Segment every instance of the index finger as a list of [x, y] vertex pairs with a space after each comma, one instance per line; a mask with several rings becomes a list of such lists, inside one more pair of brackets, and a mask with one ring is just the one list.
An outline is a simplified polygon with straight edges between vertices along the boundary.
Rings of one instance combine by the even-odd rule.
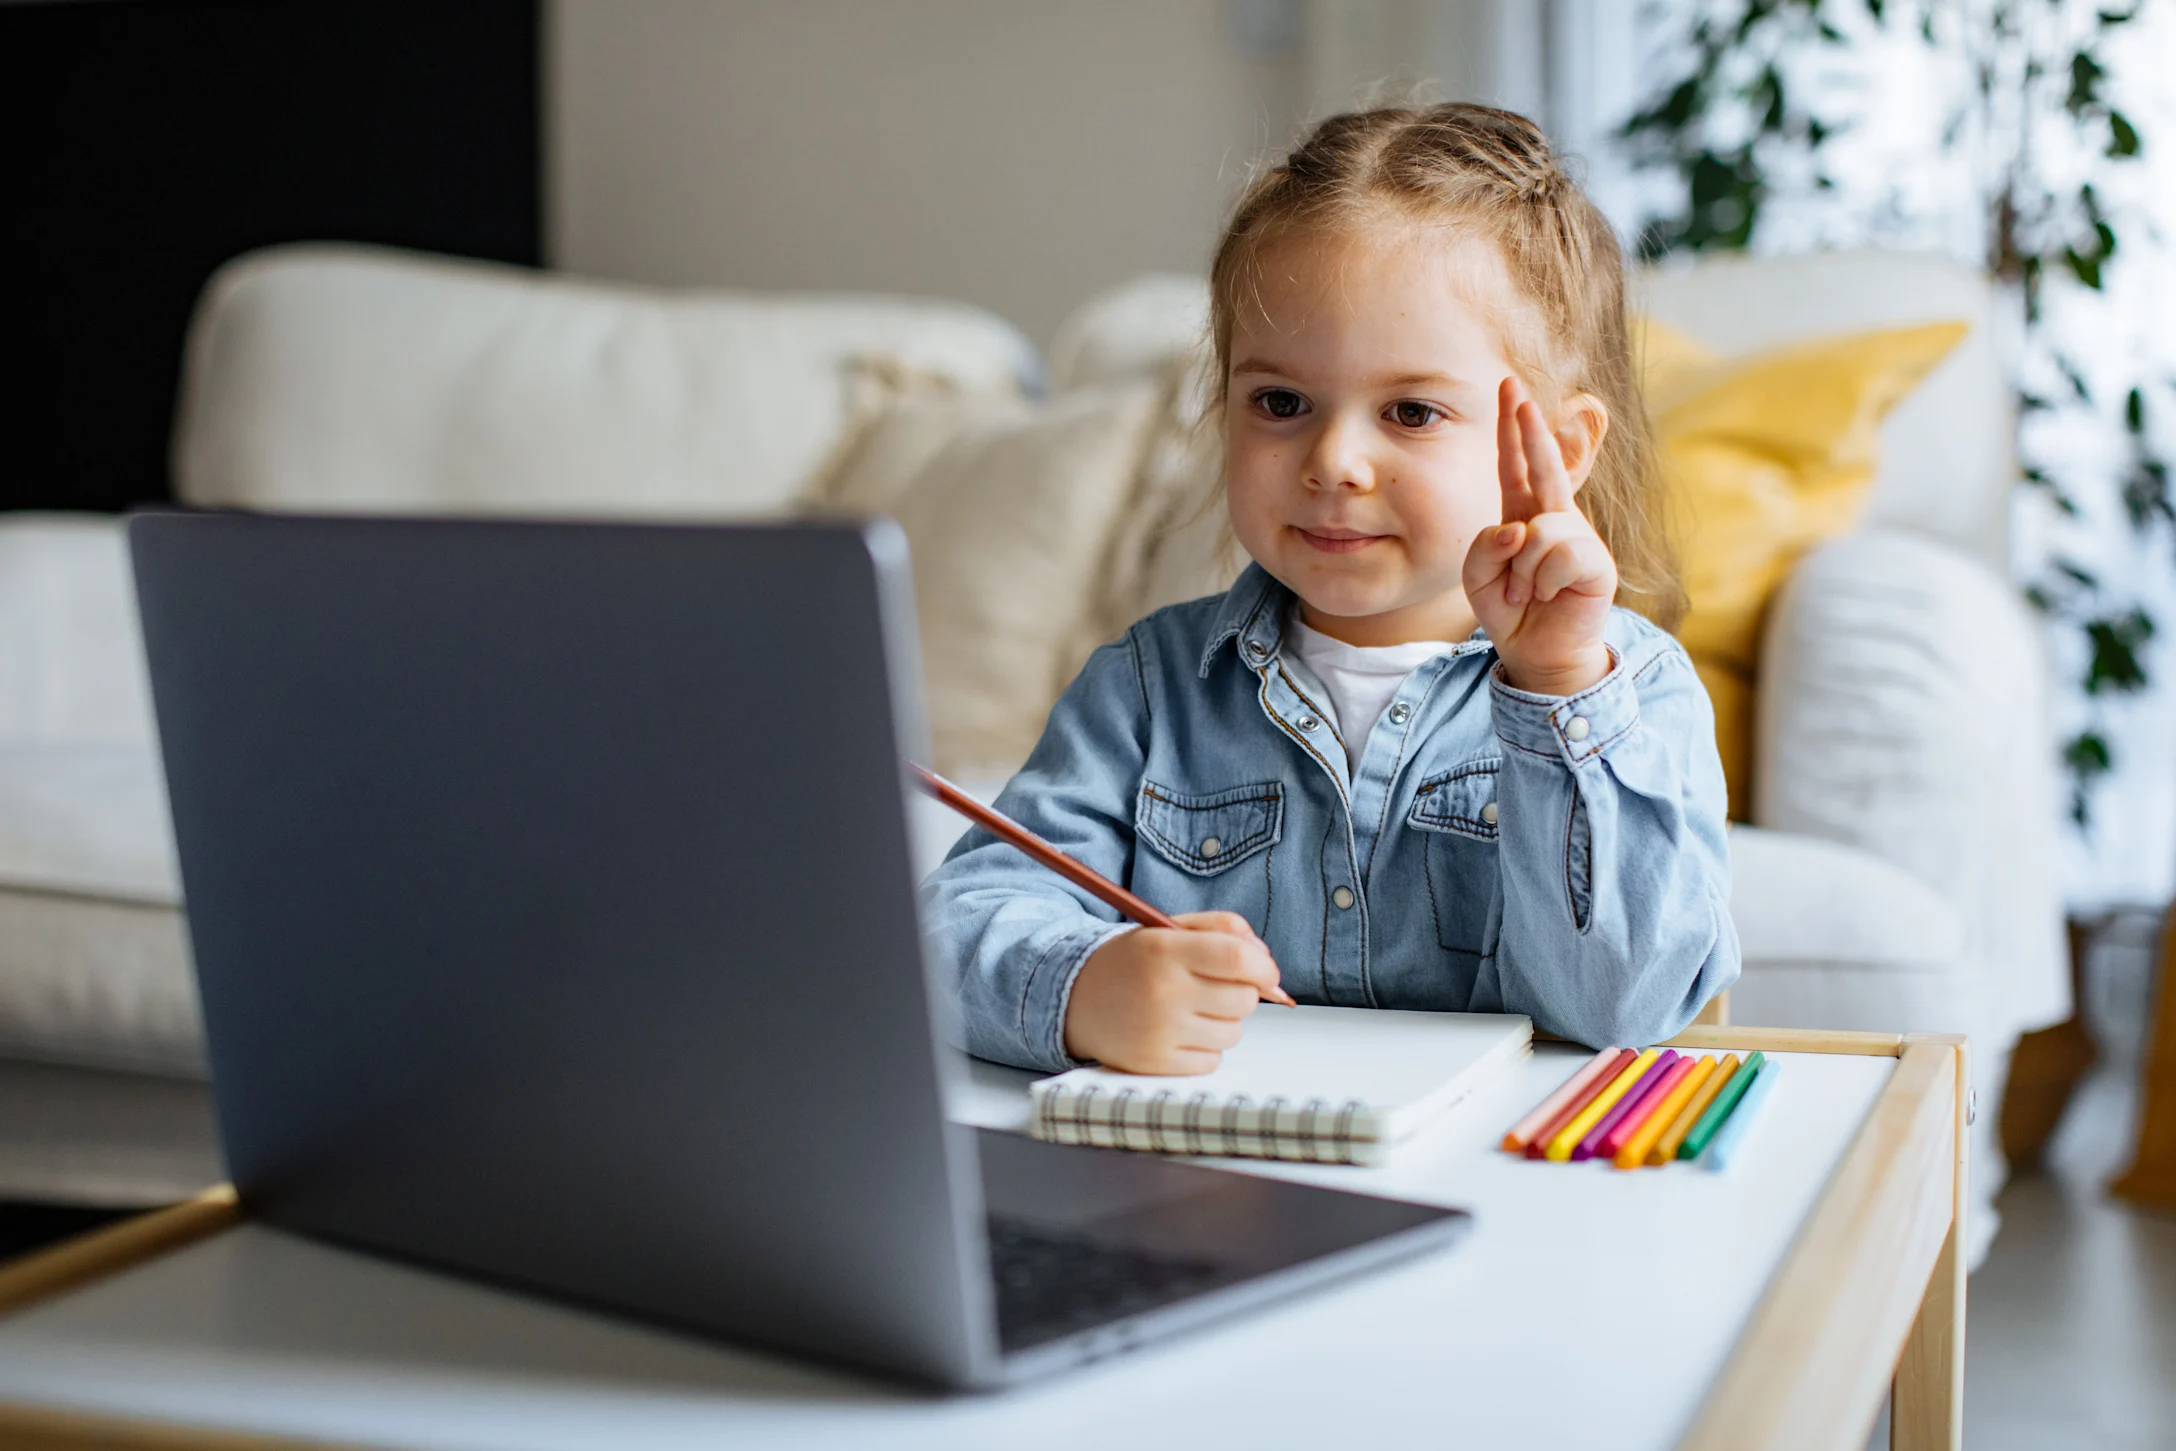
[[1499, 385], [1497, 432], [1499, 479], [1502, 492], [1502, 523], [1522, 522], [1541, 511], [1529, 484], [1529, 460], [1520, 425], [1520, 415], [1525, 402], [1523, 390], [1515, 376], [1506, 376]]
[[1536, 405], [1529, 401], [1521, 404], [1516, 414], [1526, 472], [1534, 498], [1541, 512], [1567, 512], [1575, 510], [1574, 493], [1563, 459], [1562, 449]]

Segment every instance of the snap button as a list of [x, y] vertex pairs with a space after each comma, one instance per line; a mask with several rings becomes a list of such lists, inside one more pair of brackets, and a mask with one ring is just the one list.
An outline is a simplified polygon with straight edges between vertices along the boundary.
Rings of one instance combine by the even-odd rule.
[[1332, 901], [1340, 909], [1350, 909], [1354, 903], [1354, 895], [1349, 888], [1338, 886], [1331, 895]]
[[1411, 717], [1411, 706], [1403, 701], [1391, 706], [1389, 717], [1394, 724], [1403, 724]]
[[1565, 724], [1564, 733], [1567, 739], [1574, 742], [1582, 741], [1588, 737], [1591, 729], [1589, 721], [1584, 716], [1574, 716]]
[[1202, 841], [1199, 848], [1200, 854], [1205, 858], [1213, 858], [1219, 854], [1223, 848], [1222, 840], [1212, 835]]
[[1258, 661], [1264, 658], [1267, 653], [1266, 647], [1258, 641], [1249, 641], [1246, 645], [1246, 652], [1249, 657]]
[[1298, 728], [1304, 732], [1311, 732], [1318, 728], [1319, 722], [1317, 718], [1311, 715], [1302, 715], [1297, 722]]
[[1480, 814], [1484, 823], [1493, 826], [1498, 823], [1500, 814], [1498, 804], [1494, 801], [1490, 801], [1483, 806]]

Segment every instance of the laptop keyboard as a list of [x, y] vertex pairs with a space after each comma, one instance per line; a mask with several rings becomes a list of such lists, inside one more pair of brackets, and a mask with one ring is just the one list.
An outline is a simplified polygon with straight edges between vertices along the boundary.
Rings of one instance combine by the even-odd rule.
[[1165, 1257], [1112, 1248], [1084, 1236], [994, 1214], [987, 1219], [1001, 1340], [1007, 1348], [1021, 1348], [1165, 1304], [1212, 1286], [1221, 1278], [1218, 1266], [1211, 1262]]

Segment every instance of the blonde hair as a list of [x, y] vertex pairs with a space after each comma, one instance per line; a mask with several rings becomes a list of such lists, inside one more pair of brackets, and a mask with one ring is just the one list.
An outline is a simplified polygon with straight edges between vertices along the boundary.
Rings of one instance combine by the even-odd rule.
[[1220, 399], [1228, 386], [1234, 321], [1244, 300], [1257, 292], [1261, 260], [1274, 244], [1305, 233], [1351, 231], [1378, 219], [1449, 223], [1455, 235], [1492, 245], [1521, 296], [1489, 301], [1514, 364], [1548, 407], [1575, 393], [1593, 394], [1608, 409], [1609, 425], [1578, 502], [1617, 562], [1621, 601], [1669, 629], [1683, 613], [1683, 594], [1668, 531], [1666, 491], [1632, 357], [1621, 249], [1606, 219], [1572, 182], [1537, 126], [1514, 113], [1468, 103], [1375, 109], [1330, 117], [1279, 163], [1257, 176], [1239, 200], [1213, 261], [1211, 322]]

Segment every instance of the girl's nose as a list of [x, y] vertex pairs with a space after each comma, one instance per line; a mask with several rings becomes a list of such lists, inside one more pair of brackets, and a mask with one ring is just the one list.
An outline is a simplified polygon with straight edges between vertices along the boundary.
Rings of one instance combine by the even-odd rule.
[[1353, 420], [1332, 413], [1322, 424], [1305, 459], [1305, 484], [1311, 489], [1365, 491], [1373, 489], [1373, 471], [1365, 446], [1365, 429]]

